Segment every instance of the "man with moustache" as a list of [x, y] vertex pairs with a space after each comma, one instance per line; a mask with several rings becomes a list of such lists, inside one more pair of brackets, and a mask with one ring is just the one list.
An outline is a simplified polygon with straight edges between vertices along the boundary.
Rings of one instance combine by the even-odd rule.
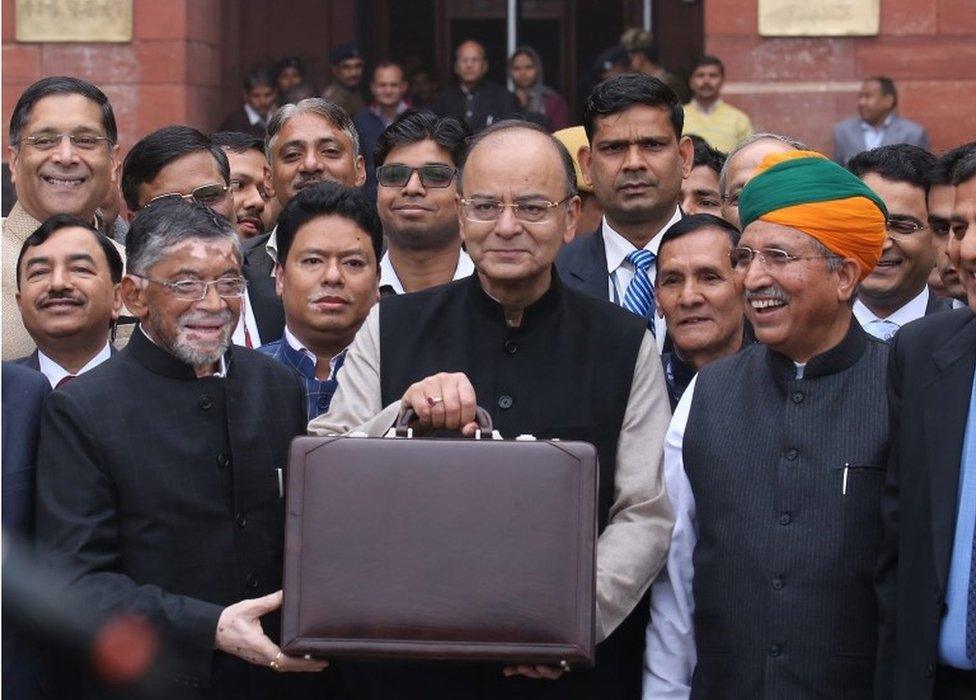
[[932, 232], [932, 240], [935, 257], [935, 264], [928, 280], [929, 287], [936, 295], [951, 298], [953, 308], [961, 308], [967, 305], [966, 290], [948, 253], [948, 246], [950, 231], [950, 223], [955, 196], [955, 189], [952, 185], [951, 177], [953, 168], [963, 157], [976, 152], [976, 142], [971, 142], [950, 151], [939, 157], [929, 172], [928, 219]]
[[970, 300], [968, 308], [926, 317], [907, 326], [895, 337], [889, 371], [889, 391], [894, 442], [890, 457], [883, 506], [885, 541], [877, 583], [882, 612], [876, 684], [878, 698], [959, 700], [976, 696], [976, 556], [974, 552], [974, 523], [976, 519], [976, 396], [973, 378], [976, 365], [976, 323], [972, 311], [976, 297], [976, 154], [971, 152], [956, 163], [951, 180], [955, 193], [948, 250]]
[[244, 242], [265, 233], [265, 210], [271, 197], [268, 190], [270, 182], [270, 171], [264, 151], [264, 140], [242, 132], [225, 132], [212, 133], [211, 138], [213, 143], [223, 149], [228, 159], [230, 174], [230, 190], [234, 204], [235, 216], [232, 221], [240, 238]]
[[580, 165], [587, 174], [604, 212], [601, 226], [595, 232], [578, 237], [561, 251], [556, 261], [559, 273], [567, 285], [596, 297], [609, 300], [644, 318], [662, 349], [666, 333], [665, 320], [655, 313], [653, 290], [655, 272], [654, 263], [662, 233], [681, 218], [679, 204], [682, 182], [692, 168], [693, 147], [690, 139], [682, 136], [683, 110], [675, 94], [659, 80], [641, 75], [629, 74], [610, 79], [597, 86], [586, 101], [583, 124], [590, 144], [579, 151]]
[[364, 61], [358, 45], [354, 43], [346, 43], [335, 47], [329, 52], [332, 80], [322, 94], [322, 98], [337, 105], [349, 115], [355, 114], [365, 105], [361, 88], [363, 75]]
[[663, 236], [656, 261], [655, 296], [658, 302], [658, 313], [666, 318], [673, 348], [663, 353], [661, 357], [673, 410], [693, 377], [704, 365], [739, 351], [751, 339], [744, 320], [741, 279], [731, 267], [730, 254], [739, 241], [739, 231], [726, 221], [709, 213], [687, 216], [671, 227]]
[[352, 115], [354, 124], [360, 140], [360, 149], [365, 159], [366, 179], [363, 190], [369, 202], [375, 201], [377, 189], [374, 154], [380, 135], [395, 119], [409, 108], [409, 104], [404, 98], [408, 88], [401, 65], [390, 61], [384, 61], [375, 66], [370, 84], [370, 91], [373, 99], [371, 103]]
[[806, 145], [788, 137], [770, 133], [757, 133], [740, 143], [728, 153], [720, 174], [719, 184], [722, 200], [721, 217], [741, 230], [738, 207], [739, 193], [753, 176], [762, 160], [771, 153], [795, 150], [806, 150]]
[[463, 153], [467, 131], [462, 123], [450, 117], [439, 118], [429, 112], [410, 111], [402, 115], [382, 133], [377, 146], [376, 157], [379, 185], [377, 207], [389, 247], [380, 262], [380, 289], [382, 294], [400, 294], [418, 291], [469, 276], [474, 268], [469, 256], [462, 248], [459, 232], [457, 197], [457, 166]]
[[743, 234], [730, 259], [744, 283], [747, 316], [760, 343], [702, 367], [677, 406], [665, 443], [666, 484], [677, 517], [666, 571], [673, 594], [672, 605], [654, 608], [648, 633], [644, 697], [745, 698], [872, 698], [878, 615], [873, 583], [881, 541], [881, 498], [890, 433], [884, 380], [889, 346], [864, 332], [851, 310], [856, 289], [881, 256], [888, 214], [881, 199], [851, 173], [819, 154], [805, 150], [766, 155], [738, 200]]
[[721, 60], [714, 56], [705, 55], [698, 59], [693, 66], [689, 82], [693, 98], [684, 106], [686, 117], [685, 125], [687, 134], [697, 134], [706, 140], [708, 144], [722, 152], [727, 152], [754, 132], [749, 116], [721, 99], [721, 89], [725, 79], [724, 66]]
[[326, 411], [337, 386], [336, 374], [344, 361], [346, 350], [379, 296], [379, 258], [383, 240], [381, 224], [374, 208], [358, 190], [330, 182], [324, 182], [299, 192], [284, 208], [277, 227], [279, 261], [276, 266], [275, 284], [283, 303], [286, 320], [283, 338], [261, 347], [260, 351], [291, 368], [303, 385], [309, 421]]
[[926, 281], [934, 264], [932, 233], [928, 223], [927, 199], [929, 186], [928, 176], [936, 158], [916, 145], [896, 144], [862, 152], [850, 159], [847, 167], [883, 199], [889, 212], [886, 228], [887, 233], [881, 259], [871, 273], [860, 285], [854, 308], [855, 317], [869, 333], [888, 342], [904, 324], [926, 315], [950, 309], [951, 302], [932, 293]]
[[[284, 671], [320, 671], [326, 663], [285, 656], [262, 628], [262, 617], [280, 607], [283, 523], [280, 474], [291, 438], [303, 433], [306, 418], [301, 390], [289, 371], [259, 353], [230, 344], [246, 283], [241, 275], [240, 244], [231, 224], [204, 205], [177, 199], [156, 203], [135, 216], [127, 242], [128, 268], [122, 283], [123, 298], [141, 323], [128, 346], [113, 359], [51, 394], [43, 412], [38, 460], [37, 539], [42, 556], [54, 566], [73, 575], [72, 590], [102, 612], [136, 612], [149, 618], [176, 654], [172, 693], [181, 697], [264, 698], [319, 690], [326, 676], [298, 676]], [[272, 636], [278, 627], [272, 616], [265, 623]]]
[[10, 119], [8, 155], [12, 180], [17, 200], [3, 224], [2, 287], [2, 350], [4, 359], [15, 359], [31, 353], [34, 348], [16, 305], [16, 259], [23, 243], [49, 216], [61, 213], [71, 214], [94, 224], [97, 208], [107, 199], [111, 188], [115, 186], [119, 155], [117, 127], [112, 107], [104, 93], [92, 84], [76, 78], [57, 76], [45, 78], [29, 86], [18, 99]]
[[[234, 199], [230, 187], [230, 167], [226, 153], [208, 137], [195, 129], [181, 124], [162, 128], [149, 134], [134, 145], [123, 162], [121, 189], [130, 212], [134, 213], [162, 202], [181, 199], [206, 205], [232, 223], [236, 219]], [[255, 302], [251, 294], [245, 291], [241, 312], [233, 336], [233, 343], [252, 348], [258, 347], [263, 337], [274, 337], [281, 332], [279, 324], [280, 307]]]
[[[365, 181], [364, 158], [360, 155], [358, 135], [348, 113], [339, 106], [324, 98], [306, 98], [296, 104], [286, 104], [275, 112], [268, 124], [265, 149], [271, 171], [271, 181], [275, 197], [282, 209], [300, 189], [331, 179], [347, 186], [361, 187]], [[276, 232], [272, 231], [249, 240], [245, 250], [245, 273], [254, 305], [273, 327], [270, 334], [262, 334], [262, 338], [281, 338], [284, 326], [284, 314], [274, 281], [274, 266], [277, 260]]]
[[332, 434], [358, 430], [382, 436], [404, 409], [412, 408], [418, 416], [415, 432], [444, 429], [473, 434], [476, 403], [491, 408], [495, 426], [506, 438], [528, 433], [540, 438], [582, 439], [594, 443], [600, 456], [599, 535], [597, 550], [596, 667], [563, 675], [559, 669], [527, 664], [504, 668], [437, 665], [372, 675], [376, 698], [632, 698], [631, 676], [638, 673], [620, 635], [620, 626], [635, 607], [663, 561], [670, 523], [658, 470], [663, 432], [669, 411], [661, 368], [646, 323], [621, 309], [565, 287], [552, 267], [559, 247], [572, 238], [579, 211], [573, 164], [562, 145], [538, 125], [510, 120], [495, 125], [476, 136], [460, 166], [460, 232], [477, 270], [471, 277], [413, 294], [384, 297], [370, 314], [347, 354], [330, 411], [309, 424], [312, 434]]
[[108, 359], [115, 351], [110, 342], [122, 307], [119, 285], [123, 274], [123, 261], [110, 240], [85, 221], [67, 214], [59, 214], [49, 218], [25, 241], [17, 261], [17, 302], [26, 328], [37, 346], [37, 351], [17, 361], [44, 374], [55, 389]]

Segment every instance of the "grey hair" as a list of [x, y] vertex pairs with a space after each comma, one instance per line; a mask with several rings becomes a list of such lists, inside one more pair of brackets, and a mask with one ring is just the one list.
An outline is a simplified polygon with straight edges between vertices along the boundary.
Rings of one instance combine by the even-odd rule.
[[132, 223], [126, 239], [126, 274], [145, 275], [148, 270], [166, 257], [172, 248], [190, 239], [224, 239], [232, 241], [235, 255], [239, 261], [243, 260], [240, 240], [230, 222], [206, 206], [195, 202], [181, 200], [161, 201], [146, 207], [138, 212]]
[[728, 168], [733, 159], [740, 151], [756, 142], [764, 140], [772, 140], [780, 142], [794, 150], [808, 150], [808, 146], [802, 142], [787, 136], [766, 132], [754, 134], [740, 142], [733, 148], [727, 154], [720, 173], [719, 191], [723, 197], [727, 194], [726, 185]]
[[[838, 271], [844, 262], [844, 258], [838, 255], [825, 246], [822, 242], [814, 238], [813, 241], [814, 254], [824, 256], [824, 261], [829, 272], [834, 272]], [[860, 282], [855, 287], [848, 301], [848, 305], [852, 307], [857, 298]]]
[[353, 157], [359, 156], [360, 150], [359, 137], [352, 120], [344, 108], [335, 103], [320, 97], [311, 97], [302, 100], [295, 104], [286, 104], [275, 110], [267, 124], [265, 142], [265, 151], [268, 162], [273, 165], [273, 150], [277, 136], [290, 119], [301, 114], [311, 113], [322, 117], [334, 127], [342, 131], [349, 137], [353, 147]]
[[564, 170], [566, 189], [566, 197], [570, 198], [578, 195], [578, 191], [575, 166], [572, 157], [562, 142], [552, 136], [550, 132], [543, 127], [535, 123], [518, 119], [507, 119], [495, 123], [468, 139], [467, 147], [458, 164], [457, 175], [457, 188], [459, 193], [463, 193], [462, 174], [468, 158], [475, 148], [478, 145], [489, 137], [502, 132], [518, 129], [533, 131], [541, 134], [547, 138], [557, 152]]

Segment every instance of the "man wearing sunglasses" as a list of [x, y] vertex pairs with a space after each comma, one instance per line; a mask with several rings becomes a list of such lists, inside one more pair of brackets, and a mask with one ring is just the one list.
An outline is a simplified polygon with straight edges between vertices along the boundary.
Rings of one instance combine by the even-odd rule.
[[888, 208], [887, 232], [881, 260], [860, 285], [854, 308], [854, 315], [868, 333], [889, 342], [899, 329], [907, 323], [930, 314], [951, 309], [951, 301], [937, 296], [928, 288], [928, 278], [935, 263], [932, 228], [929, 223], [927, 204], [930, 172], [935, 163], [935, 157], [920, 147], [908, 144], [896, 144], [861, 152], [850, 159], [847, 168], [879, 195]]
[[429, 112], [410, 111], [398, 118], [380, 136], [376, 151], [378, 188], [377, 207], [389, 248], [380, 263], [382, 294], [400, 294], [418, 291], [469, 276], [475, 270], [470, 258], [462, 248], [458, 218], [456, 173], [468, 131], [461, 122], [451, 117], [437, 117]]
[[[230, 186], [230, 169], [228, 157], [222, 148], [201, 132], [188, 126], [174, 125], [162, 128], [148, 135], [135, 144], [124, 160], [122, 171], [122, 192], [129, 210], [134, 214], [145, 208], [150, 208], [160, 203], [181, 200], [195, 202], [208, 207], [231, 222], [236, 221], [235, 201]], [[254, 348], [259, 347], [263, 339], [279, 337], [283, 326], [280, 304], [257, 307], [251, 303], [251, 295], [246, 294], [239, 320], [234, 332], [233, 343]]]
[[[289, 370], [256, 352], [230, 344], [246, 285], [242, 276], [240, 244], [230, 222], [200, 204], [170, 197], [138, 212], [127, 237], [128, 266], [121, 293], [140, 324], [126, 350], [52, 394], [42, 418], [38, 465], [37, 545], [51, 565], [74, 574], [73, 591], [103, 613], [139, 610], [173, 648], [172, 696], [184, 696], [186, 688], [207, 688], [209, 698], [309, 697], [328, 678], [318, 674], [325, 662], [288, 657], [262, 629], [261, 618], [280, 606], [283, 517], [280, 486], [289, 442], [305, 428], [302, 391]], [[267, 628], [273, 636], [279, 625], [269, 618]]]
[[[16, 303], [16, 261], [23, 242], [39, 228], [42, 222], [56, 214], [71, 214], [94, 224], [97, 209], [108, 197], [110, 188], [115, 187], [118, 162], [117, 127], [112, 107], [104, 93], [95, 86], [83, 80], [69, 77], [48, 77], [33, 84], [24, 91], [13, 110], [10, 123], [8, 156], [17, 200], [3, 224], [2, 275], [2, 359], [13, 359], [30, 354], [35, 347], [23, 324]], [[124, 256], [122, 245], [115, 248]]]
[[890, 434], [885, 377], [889, 347], [860, 328], [851, 311], [855, 290], [881, 257], [888, 214], [881, 199], [855, 176], [823, 156], [806, 150], [766, 155], [738, 199], [743, 233], [729, 260], [745, 287], [746, 313], [759, 343], [701, 368], [677, 405], [665, 442], [666, 485], [676, 517], [666, 576], [673, 599], [667, 604], [656, 595], [647, 638], [645, 697], [756, 698], [871, 698], [878, 635], [878, 615], [873, 583], [881, 542], [881, 499]]

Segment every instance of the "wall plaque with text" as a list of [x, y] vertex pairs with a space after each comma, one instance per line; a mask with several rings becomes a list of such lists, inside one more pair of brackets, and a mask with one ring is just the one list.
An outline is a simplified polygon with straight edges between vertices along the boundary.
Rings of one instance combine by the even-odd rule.
[[758, 0], [759, 32], [760, 36], [869, 36], [878, 34], [880, 21], [880, 0]]
[[15, 37], [18, 42], [127, 42], [132, 41], [133, 29], [133, 0], [15, 0]]

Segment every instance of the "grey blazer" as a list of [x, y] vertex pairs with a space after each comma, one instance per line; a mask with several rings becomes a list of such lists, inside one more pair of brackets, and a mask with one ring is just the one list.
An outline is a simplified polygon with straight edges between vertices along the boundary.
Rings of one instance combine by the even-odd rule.
[[[863, 125], [860, 117], [851, 117], [840, 122], [835, 126], [834, 133], [835, 146], [834, 151], [834, 160], [845, 167], [851, 157], [865, 150]], [[930, 139], [924, 127], [917, 123], [894, 115], [891, 122], [885, 129], [880, 146], [905, 143], [919, 146], [928, 150], [930, 146]]]

